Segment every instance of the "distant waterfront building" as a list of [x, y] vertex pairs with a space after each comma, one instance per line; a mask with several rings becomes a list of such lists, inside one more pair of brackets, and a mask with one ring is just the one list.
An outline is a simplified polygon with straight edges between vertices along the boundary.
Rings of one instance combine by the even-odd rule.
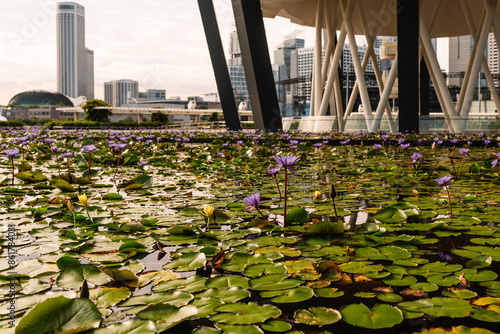
[[73, 2], [61, 2], [57, 4], [56, 22], [57, 20], [57, 88], [58, 92], [73, 98], [80, 96], [93, 97], [93, 88], [87, 88], [93, 78], [93, 53], [90, 49], [87, 53], [85, 46], [85, 10], [83, 6]]
[[32, 91], [27, 91], [16, 94], [9, 102], [10, 108], [4, 110], [4, 115], [8, 120], [19, 119], [65, 119], [74, 117], [73, 112], [58, 111], [57, 108], [64, 107], [74, 107], [74, 102], [62, 93], [38, 90], [34, 90]]
[[124, 104], [127, 104], [128, 98], [138, 98], [139, 94], [138, 89], [139, 85], [138, 81], [135, 81], [127, 79], [123, 79], [121, 80], [116, 80], [104, 83], [104, 101], [110, 104], [115, 107], [120, 107]]
[[495, 86], [498, 90], [498, 88], [500, 84], [500, 67], [499, 52], [497, 44], [493, 33], [490, 33], [488, 39], [488, 65], [494, 80]]
[[94, 99], [94, 51], [88, 48], [86, 48], [86, 91], [87, 91], [85, 95], [88, 101]]
[[166, 98], [166, 90], [162, 89], [147, 89], [145, 93], [146, 95], [145, 97], [150, 100], [165, 100]]
[[[465, 73], [467, 70], [474, 42], [473, 38], [470, 34], [465, 36], [449, 37], [448, 40], [448, 50], [447, 79], [447, 86], [462, 86]], [[490, 48], [489, 42], [485, 52], [485, 56], [488, 61], [489, 54], [488, 49]], [[486, 79], [482, 79], [481, 84], [483, 87], [487, 85]], [[478, 79], [478, 73], [475, 73], [476, 79]], [[484, 73], [482, 69], [481, 67], [481, 73]]]

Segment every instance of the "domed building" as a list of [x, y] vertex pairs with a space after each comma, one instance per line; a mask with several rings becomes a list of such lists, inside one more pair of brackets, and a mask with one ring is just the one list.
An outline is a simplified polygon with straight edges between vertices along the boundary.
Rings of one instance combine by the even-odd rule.
[[15, 107], [43, 106], [73, 107], [74, 105], [72, 101], [66, 96], [62, 94], [57, 92], [53, 92], [37, 90], [33, 90], [20, 93], [16, 95], [9, 101], [9, 105]]
[[8, 109], [4, 110], [4, 116], [8, 119], [59, 119], [74, 118], [74, 112], [62, 111], [58, 110], [58, 108], [65, 107], [71, 108], [75, 106], [73, 100], [62, 93], [39, 90], [33, 90], [31, 91], [26, 91], [15, 95], [9, 102]]

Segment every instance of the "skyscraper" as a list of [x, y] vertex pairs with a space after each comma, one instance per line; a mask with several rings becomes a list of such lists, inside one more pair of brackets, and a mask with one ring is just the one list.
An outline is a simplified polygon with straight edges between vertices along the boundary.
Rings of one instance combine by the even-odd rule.
[[104, 82], [105, 101], [115, 107], [119, 107], [123, 105], [123, 104], [127, 104], [128, 98], [139, 98], [138, 86], [139, 87], [138, 81], [135, 81], [127, 79], [123, 79], [121, 80], [116, 80], [108, 82]]
[[[93, 84], [89, 91], [87, 87], [91, 77], [93, 82], [93, 52], [87, 53], [85, 45], [85, 10], [83, 6], [73, 2], [61, 2], [57, 4], [57, 15], [56, 13], [57, 24], [57, 90], [61, 93], [74, 98], [81, 96], [91, 98], [94, 96], [87, 96], [91, 91], [93, 94]], [[89, 66], [90, 61], [92, 61], [92, 65]]]
[[89, 100], [94, 99], [94, 51], [88, 48], [86, 48], [86, 93], [85, 95], [88, 101]]

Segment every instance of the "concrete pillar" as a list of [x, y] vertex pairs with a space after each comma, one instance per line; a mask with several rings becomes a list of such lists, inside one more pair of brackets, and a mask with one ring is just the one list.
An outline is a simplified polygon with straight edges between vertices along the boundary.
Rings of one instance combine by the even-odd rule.
[[419, 132], [419, 105], [420, 101], [419, 94], [419, 66], [420, 62], [419, 49], [419, 0], [398, 0], [397, 5], [398, 51], [399, 59], [398, 77], [399, 85], [399, 132]]

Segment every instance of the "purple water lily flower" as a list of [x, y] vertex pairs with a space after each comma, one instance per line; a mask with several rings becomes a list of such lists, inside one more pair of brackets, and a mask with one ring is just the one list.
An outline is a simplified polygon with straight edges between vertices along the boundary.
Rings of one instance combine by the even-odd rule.
[[412, 144], [409, 143], [404, 143], [406, 144], [402, 144], [400, 145], [401, 149], [405, 150], [406, 149]]
[[412, 163], [414, 163], [421, 159], [423, 155], [418, 152], [414, 152], [410, 157], [412, 159]]
[[122, 150], [127, 147], [127, 144], [125, 143], [118, 143], [114, 145], [114, 149], [115, 148], [119, 150]]
[[454, 176], [448, 175], [447, 176], [439, 177], [436, 180], [436, 181], [438, 184], [439, 185], [447, 185], [451, 184], [451, 181], [453, 177]]
[[72, 156], [74, 154], [70, 152], [64, 152], [66, 153], [62, 153], [61, 156], [63, 158], [67, 158]]
[[258, 206], [260, 203], [260, 192], [258, 192], [246, 197], [245, 196], [244, 203], [250, 207], [248, 208], [250, 212], [254, 209], [257, 209], [258, 211]]
[[96, 145], [91, 144], [89, 145], [84, 145], [82, 148], [85, 153], [91, 153], [97, 149], [95, 146]]
[[272, 175], [273, 175], [273, 176], [278, 174], [280, 172], [281, 168], [282, 167], [276, 167], [268, 169], [267, 168], [267, 172]]
[[374, 144], [373, 147], [373, 149], [378, 150], [382, 148], [382, 145], [378, 144]]
[[294, 168], [293, 170], [293, 165], [300, 160], [300, 158], [295, 156], [290, 155], [288, 156], [284, 156], [283, 154], [280, 156], [273, 156], [278, 165], [278, 167], [287, 169], [288, 170], [293, 174], [295, 175]]
[[19, 149], [15, 148], [13, 149], [8, 149], [4, 151], [4, 154], [8, 156], [10, 158], [11, 158], [18, 154], [19, 153]]
[[447, 262], [452, 260], [453, 258], [451, 254], [452, 253], [450, 253], [446, 251], [438, 251], [437, 255], [443, 260], [447, 261]]
[[140, 160], [139, 164], [140, 166], [144, 166], [148, 164], [148, 162], [144, 160]]
[[466, 156], [469, 151], [469, 149], [465, 148], [460, 148], [459, 151], [463, 156]]
[[498, 162], [498, 159], [496, 159], [491, 162], [492, 168], [497, 166]]
[[57, 146], [53, 146], [49, 149], [53, 152], [54, 152], [54, 153], [58, 151], [58, 147]]

